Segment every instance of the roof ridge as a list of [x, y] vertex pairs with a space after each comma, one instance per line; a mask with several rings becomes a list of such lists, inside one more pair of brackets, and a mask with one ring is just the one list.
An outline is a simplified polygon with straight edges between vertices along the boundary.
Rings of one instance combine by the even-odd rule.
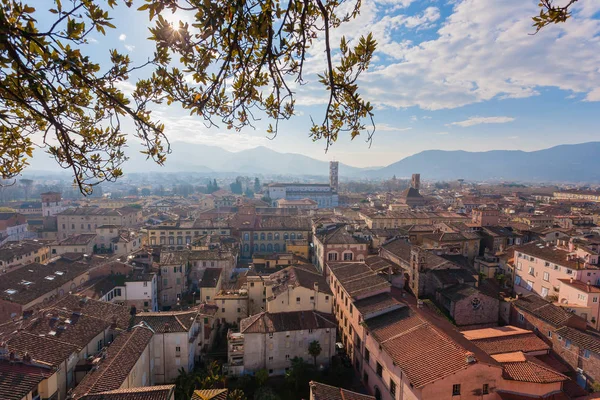
[[382, 344], [394, 339], [396, 339], [414, 331], [424, 326], [432, 326], [429, 324], [420, 317], [419, 318], [421, 319], [421, 323], [409, 329], [391, 337], [381, 342]]

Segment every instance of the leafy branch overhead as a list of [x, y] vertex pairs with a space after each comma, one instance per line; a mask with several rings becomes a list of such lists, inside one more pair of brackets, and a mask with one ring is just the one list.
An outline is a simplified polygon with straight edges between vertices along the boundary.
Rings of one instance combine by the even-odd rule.
[[571, 11], [570, 8], [579, 0], [568, 0], [565, 5], [560, 6], [556, 5], [553, 0], [540, 0], [539, 6], [540, 8], [540, 14], [532, 18], [534, 23], [533, 25], [536, 29], [536, 33], [548, 25], [566, 22], [571, 15]]
[[[314, 140], [325, 140], [327, 148], [345, 131], [353, 138], [366, 130], [369, 141], [374, 131], [372, 106], [360, 97], [356, 80], [368, 67], [375, 50], [375, 41], [371, 35], [359, 39], [353, 49], [342, 39], [339, 52], [332, 47], [330, 32], [358, 14], [361, 0], [356, 0], [347, 13], [340, 13], [342, 0], [161, 0], [147, 0], [137, 9], [147, 14], [151, 22], [150, 39], [155, 42], [156, 50], [145, 64], [133, 66], [129, 57], [112, 49], [109, 54], [110, 68], [105, 71], [86, 54], [89, 33], [105, 34], [107, 29], [114, 29], [109, 13], [119, 4], [131, 6], [132, 0], [48, 0], [48, 10], [37, 10], [20, 0], [2, 0], [0, 12], [0, 116], [2, 137], [0, 143], [0, 175], [6, 180], [22, 173], [36, 146], [43, 148], [54, 157], [61, 167], [72, 170], [75, 183], [84, 194], [91, 193], [93, 186], [105, 181], [114, 181], [122, 175], [127, 134], [122, 127], [123, 118], [131, 119], [135, 126], [134, 137], [145, 145], [145, 155], [163, 165], [170, 150], [163, 125], [151, 115], [151, 105], [178, 103], [192, 114], [202, 117], [210, 127], [223, 122], [228, 128], [239, 130], [254, 123], [264, 113], [272, 122], [267, 131], [275, 137], [279, 122], [291, 118], [295, 108], [295, 87], [305, 83], [303, 73], [306, 63], [324, 62], [324, 72], [319, 78], [329, 95], [322, 122], [313, 123], [310, 134]], [[133, 70], [145, 68], [151, 73], [148, 78], [138, 80], [131, 96], [124, 95], [122, 84], [130, 79]], [[194, 16], [191, 24], [181, 22], [174, 27], [165, 17], [166, 12]], [[51, 13], [56, 17], [49, 28], [42, 29], [36, 18], [37, 13]], [[322, 40], [325, 44], [324, 54], [311, 56], [309, 50]]]

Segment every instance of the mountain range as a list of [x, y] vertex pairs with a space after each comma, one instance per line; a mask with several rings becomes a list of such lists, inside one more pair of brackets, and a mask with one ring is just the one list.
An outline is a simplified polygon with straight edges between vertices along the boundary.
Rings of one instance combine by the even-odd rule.
[[[363, 178], [380, 179], [408, 177], [413, 173], [420, 173], [425, 180], [452, 180], [461, 178], [468, 180], [509, 180], [531, 182], [565, 181], [570, 182], [600, 182], [600, 141], [569, 145], [561, 145], [546, 149], [528, 152], [523, 151], [499, 150], [480, 152], [429, 150], [418, 153], [382, 168], [357, 168], [340, 163], [340, 178]], [[231, 152], [219, 147], [179, 142], [174, 142], [165, 167], [160, 167], [149, 161], [133, 147], [129, 151], [130, 159], [123, 168], [125, 172], [176, 172], [225, 173], [283, 175], [302, 175], [327, 176], [329, 171], [328, 162], [317, 160], [304, 155], [292, 153], [281, 153], [262, 146], [238, 152]], [[31, 170], [51, 170], [56, 169], [54, 161], [42, 155], [35, 156], [30, 165]]]

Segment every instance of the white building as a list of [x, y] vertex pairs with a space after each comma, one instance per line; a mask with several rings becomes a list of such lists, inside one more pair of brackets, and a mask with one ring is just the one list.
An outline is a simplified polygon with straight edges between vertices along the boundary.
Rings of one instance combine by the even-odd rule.
[[41, 194], [42, 202], [42, 215], [45, 217], [53, 216], [63, 211], [68, 208], [63, 204], [61, 193], [55, 192], [47, 192]]
[[338, 193], [328, 184], [313, 184], [291, 183], [273, 183], [268, 186], [268, 196], [272, 199], [274, 206], [278, 203], [277, 201], [282, 199], [289, 200], [298, 200], [309, 199], [317, 202], [318, 208], [330, 208], [338, 206]]
[[153, 372], [155, 382], [159, 384], [169, 382], [174, 382], [182, 368], [186, 371], [192, 371], [197, 361], [199, 361], [203, 352], [208, 349], [213, 329], [213, 317], [201, 313], [201, 307], [185, 311], [140, 313], [135, 316], [135, 324], [143, 322], [152, 328], [154, 332], [152, 343], [154, 353]]
[[[235, 349], [231, 345], [228, 352], [228, 360], [231, 365], [236, 364], [236, 368], [227, 368], [231, 375], [252, 374], [261, 369], [266, 369], [270, 375], [283, 375], [291, 365], [291, 360], [298, 357], [310, 362], [314, 361], [308, 350], [311, 342], [318, 341], [322, 350], [316, 360], [318, 366], [327, 366], [335, 352], [336, 326], [332, 315], [313, 311], [294, 312], [269, 313], [265, 312], [246, 318], [240, 322], [240, 334], [235, 343]], [[238, 356], [243, 353], [243, 357]]]

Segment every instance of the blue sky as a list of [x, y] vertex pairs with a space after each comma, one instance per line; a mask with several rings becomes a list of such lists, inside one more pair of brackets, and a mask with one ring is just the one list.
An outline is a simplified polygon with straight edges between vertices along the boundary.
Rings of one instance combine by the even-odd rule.
[[[600, 114], [600, 0], [582, 0], [576, 5], [574, 17], [565, 24], [548, 27], [533, 37], [530, 17], [536, 13], [537, 0], [364, 0], [359, 18], [334, 32], [336, 40], [344, 34], [351, 42], [361, 34], [373, 32], [378, 42], [376, 60], [362, 80], [363, 96], [376, 105], [376, 122], [378, 129], [370, 149], [361, 136], [353, 141], [342, 136], [325, 155], [323, 143], [313, 143], [308, 137], [311, 115], [317, 120], [322, 118], [324, 93], [319, 86], [309, 84], [298, 94], [299, 114], [291, 121], [281, 124], [278, 137], [273, 140], [266, 139], [265, 123], [257, 123], [257, 130], [247, 129], [240, 134], [217, 128], [206, 129], [201, 120], [189, 117], [177, 107], [156, 109], [156, 113], [165, 123], [170, 140], [216, 145], [234, 151], [264, 145], [278, 151], [300, 153], [324, 160], [334, 159], [360, 167], [386, 165], [422, 150], [437, 149], [476, 151], [498, 149], [534, 150], [564, 144], [599, 140], [598, 118]], [[143, 62], [153, 52], [153, 43], [146, 40], [148, 22], [146, 14], [122, 6], [113, 12], [117, 29], [108, 31], [106, 36], [95, 35], [85, 50], [99, 60], [105, 59], [109, 47], [129, 53], [135, 62]], [[321, 42], [317, 42], [307, 61], [308, 80], [315, 80], [309, 73], [322, 71], [324, 64]], [[30, 1], [39, 11], [49, 7], [50, 0]], [[169, 16], [171, 21], [188, 16]]]

